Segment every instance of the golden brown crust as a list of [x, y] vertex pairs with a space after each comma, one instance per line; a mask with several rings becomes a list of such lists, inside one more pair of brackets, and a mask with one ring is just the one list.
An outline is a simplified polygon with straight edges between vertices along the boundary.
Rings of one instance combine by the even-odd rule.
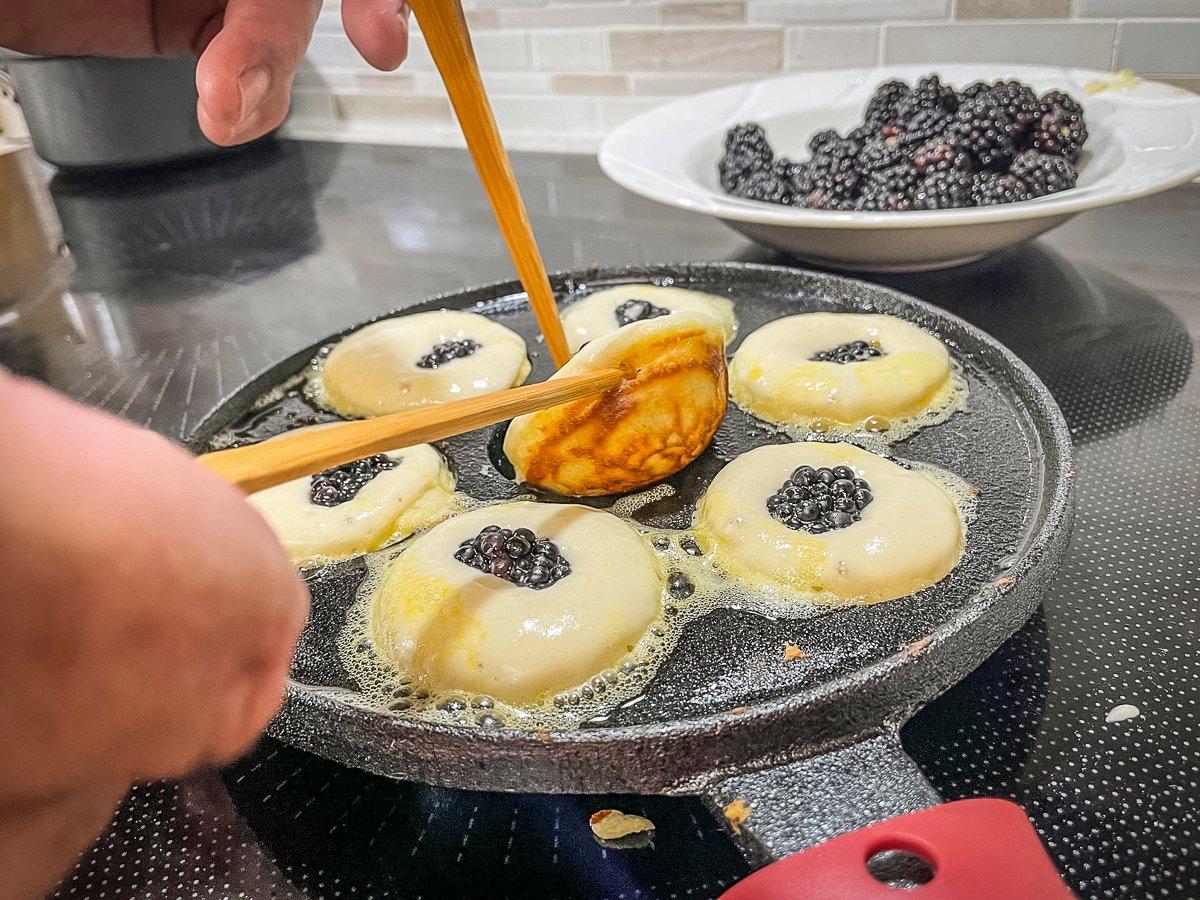
[[719, 329], [703, 324], [661, 330], [629, 345], [618, 363], [632, 375], [612, 390], [534, 414], [521, 430], [520, 445], [511, 456], [525, 482], [571, 496], [608, 495], [636, 490], [666, 478], [695, 459], [711, 441], [726, 409], [727, 381], [724, 347]]

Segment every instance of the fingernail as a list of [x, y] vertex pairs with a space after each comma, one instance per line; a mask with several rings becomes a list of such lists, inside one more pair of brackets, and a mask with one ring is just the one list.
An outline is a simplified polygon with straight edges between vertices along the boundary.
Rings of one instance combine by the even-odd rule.
[[245, 121], [264, 101], [270, 88], [271, 78], [269, 71], [264, 67], [256, 67], [246, 71], [239, 77], [238, 81], [241, 94], [241, 111], [239, 122]]

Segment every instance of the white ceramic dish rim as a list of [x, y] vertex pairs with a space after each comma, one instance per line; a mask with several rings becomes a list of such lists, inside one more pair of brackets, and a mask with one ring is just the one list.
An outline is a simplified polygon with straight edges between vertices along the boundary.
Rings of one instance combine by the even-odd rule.
[[[1113, 72], [997, 63], [970, 65], [923, 65], [813, 71], [786, 75], [684, 97], [638, 115], [613, 131], [599, 150], [599, 164], [607, 176], [633, 193], [671, 206], [727, 220], [779, 226], [854, 229], [948, 227], [1065, 216], [1154, 194], [1185, 183], [1200, 175], [1200, 96], [1177, 87], [1140, 79], [1135, 83], [1123, 82]], [[1113, 126], [1104, 130], [1128, 157], [1153, 155], [1139, 149], [1127, 127], [1133, 109], [1146, 106], [1171, 111], [1191, 127], [1190, 138], [1161, 162], [1172, 164], [1143, 168], [1139, 179], [1123, 166], [1090, 184], [1034, 200], [996, 206], [934, 211], [890, 212], [829, 211], [774, 205], [731, 197], [688, 176], [686, 161], [705, 142], [711, 143], [714, 172], [723, 133], [735, 121], [755, 118], [765, 95], [785, 90], [801, 93], [804, 83], [839, 77], [849, 85], [865, 84], [871, 87], [892, 77], [910, 81], [936, 71], [959, 88], [973, 81], [1013, 78], [1039, 85], [1060, 87], [1078, 95], [1085, 106], [1099, 101], [1112, 106]], [[696, 122], [695, 109], [737, 107], [737, 117], [713, 123], [712, 129], [701, 133], [678, 126]], [[659, 167], [646, 167], [644, 149], [652, 140], [661, 150]], [[1082, 87], [1094, 81], [1111, 86], [1098, 95], [1088, 96]]]

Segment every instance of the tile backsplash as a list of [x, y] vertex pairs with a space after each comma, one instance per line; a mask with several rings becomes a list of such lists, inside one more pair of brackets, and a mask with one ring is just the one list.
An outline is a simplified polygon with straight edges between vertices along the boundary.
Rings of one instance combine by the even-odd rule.
[[[1057, 64], [1102, 69], [1126, 69], [1200, 90], [1200, 0], [623, 0], [464, 0], [474, 42], [500, 127], [512, 148], [590, 151], [618, 124], [673, 97], [789, 71], [899, 63], [1003, 62]], [[396, 73], [378, 73], [363, 64], [341, 31], [337, 0], [327, 0], [312, 45], [296, 81], [287, 132], [298, 137], [430, 145], [460, 145], [461, 138], [432, 59], [414, 22], [408, 61]]]

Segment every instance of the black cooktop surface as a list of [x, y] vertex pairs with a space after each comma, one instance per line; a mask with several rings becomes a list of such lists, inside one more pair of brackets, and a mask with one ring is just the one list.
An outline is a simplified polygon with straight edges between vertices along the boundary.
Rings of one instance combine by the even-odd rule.
[[[918, 715], [902, 733], [908, 749], [944, 797], [1001, 796], [1023, 804], [1071, 886], [1083, 896], [1200, 896], [1195, 802], [1200, 794], [1200, 707], [1196, 704], [1200, 543], [1200, 392], [1193, 377], [1195, 339], [1200, 335], [1200, 186], [1186, 186], [1155, 198], [1082, 215], [1044, 238], [981, 263], [940, 273], [875, 278], [978, 323], [1010, 347], [1049, 385], [1070, 423], [1077, 448], [1078, 515], [1072, 548], [1042, 611], [973, 675]], [[376, 313], [446, 290], [511, 276], [511, 267], [465, 152], [281, 142], [190, 169], [52, 183], [53, 200], [75, 260], [51, 265], [52, 279], [29, 279], [15, 306], [0, 305], [0, 362], [176, 438], [249, 375], [328, 333]], [[398, 783], [352, 771], [268, 740], [227, 771], [135, 789], [109, 829], [60, 887], [61, 896], [112, 897], [520, 897], [677, 898], [714, 896], [748, 870], [701, 802], [684, 798], [491, 795]], [[783, 260], [707, 220], [665, 209], [619, 190], [585, 157], [519, 154], [515, 162], [548, 265], [557, 268], [694, 259]], [[607, 805], [647, 815], [658, 825], [654, 848], [614, 851], [598, 846], [586, 825], [589, 813]]]

